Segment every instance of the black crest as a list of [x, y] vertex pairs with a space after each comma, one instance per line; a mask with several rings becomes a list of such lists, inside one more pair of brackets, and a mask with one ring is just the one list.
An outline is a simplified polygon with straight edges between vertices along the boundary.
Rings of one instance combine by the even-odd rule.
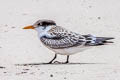
[[39, 21], [37, 25], [40, 26], [47, 26], [52, 25], [56, 25], [55, 21], [51, 20], [42, 20], [40, 21]]

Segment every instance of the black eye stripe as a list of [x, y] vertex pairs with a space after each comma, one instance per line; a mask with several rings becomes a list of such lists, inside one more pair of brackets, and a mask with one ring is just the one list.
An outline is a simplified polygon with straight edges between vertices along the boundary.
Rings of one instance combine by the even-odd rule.
[[53, 25], [57, 25], [53, 22], [42, 22], [42, 24], [40, 25], [44, 26]]
[[56, 23], [54, 22], [47, 21], [43, 21], [41, 22], [37, 22], [37, 24], [35, 25], [40, 26], [47, 26], [52, 25], [56, 25]]
[[40, 25], [40, 23], [36, 24], [39, 25]]

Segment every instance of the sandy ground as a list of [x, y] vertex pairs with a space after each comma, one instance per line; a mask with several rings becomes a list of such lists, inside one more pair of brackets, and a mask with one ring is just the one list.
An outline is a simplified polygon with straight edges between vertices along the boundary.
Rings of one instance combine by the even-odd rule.
[[[120, 80], [120, 0], [0, 0], [0, 55], [0, 80]], [[114, 44], [106, 45], [104, 46], [94, 47], [83, 52], [70, 56], [70, 60], [71, 64], [54, 64], [50, 65], [42, 64], [42, 63], [47, 62], [53, 58], [54, 54], [54, 53], [43, 46], [40, 42], [37, 36], [37, 32], [33, 30], [24, 30], [22, 29], [24, 26], [32, 24], [39, 19], [51, 19], [56, 21], [57, 25], [59, 25], [82, 34], [93, 34], [97, 36], [106, 36], [115, 37]], [[60, 61], [65, 61], [66, 57], [67, 56], [61, 56], [61, 55], [56, 59]], [[28, 64], [31, 63], [30, 65], [15, 65], [18, 64]], [[36, 64], [40, 63], [39, 65]]]

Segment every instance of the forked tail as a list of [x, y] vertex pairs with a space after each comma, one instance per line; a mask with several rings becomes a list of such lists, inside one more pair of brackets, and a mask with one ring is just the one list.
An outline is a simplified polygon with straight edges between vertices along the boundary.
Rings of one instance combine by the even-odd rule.
[[86, 39], [86, 44], [85, 45], [91, 46], [104, 45], [107, 43], [113, 43], [113, 41], [108, 41], [115, 38], [111, 37], [95, 37], [91, 35], [83, 35]]

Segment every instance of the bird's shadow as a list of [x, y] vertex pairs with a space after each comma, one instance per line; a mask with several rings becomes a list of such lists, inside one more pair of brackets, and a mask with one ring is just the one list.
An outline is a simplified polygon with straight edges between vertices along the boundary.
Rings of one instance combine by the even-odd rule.
[[105, 63], [51, 63], [53, 64], [45, 63], [28, 63], [24, 64], [14, 64], [17, 66], [28, 66], [41, 65], [90, 65], [95, 64], [93, 65], [98, 64], [107, 64]]

